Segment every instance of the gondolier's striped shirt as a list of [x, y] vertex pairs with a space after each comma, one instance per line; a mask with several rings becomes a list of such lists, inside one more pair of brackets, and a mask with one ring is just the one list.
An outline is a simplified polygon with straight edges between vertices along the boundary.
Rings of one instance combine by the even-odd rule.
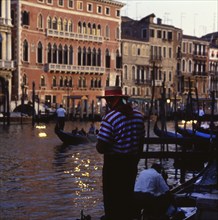
[[133, 115], [129, 117], [127, 117], [118, 111], [114, 110], [113, 110], [107, 114], [103, 119], [101, 125], [98, 135], [98, 139], [108, 143], [111, 144], [111, 152], [109, 153], [116, 154], [137, 154], [139, 150], [139, 146], [141, 142], [142, 138], [144, 138], [145, 133], [144, 126], [144, 118], [142, 114], [138, 111], [137, 110], [133, 110]]

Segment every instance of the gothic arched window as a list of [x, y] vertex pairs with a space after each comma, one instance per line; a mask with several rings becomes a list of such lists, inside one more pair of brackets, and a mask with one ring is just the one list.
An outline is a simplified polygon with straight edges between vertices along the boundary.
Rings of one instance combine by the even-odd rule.
[[26, 61], [27, 63], [28, 59], [28, 44], [27, 40], [24, 40], [23, 45], [23, 61]]
[[37, 61], [38, 63], [42, 63], [43, 50], [42, 43], [40, 42], [38, 43], [37, 54]]
[[38, 28], [42, 29], [43, 27], [43, 19], [42, 14], [39, 14], [37, 20], [37, 22]]

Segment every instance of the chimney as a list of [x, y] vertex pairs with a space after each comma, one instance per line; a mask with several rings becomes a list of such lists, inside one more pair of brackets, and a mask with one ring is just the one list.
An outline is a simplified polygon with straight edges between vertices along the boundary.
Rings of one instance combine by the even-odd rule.
[[158, 25], [162, 24], [162, 19], [161, 18], [157, 18], [157, 23]]

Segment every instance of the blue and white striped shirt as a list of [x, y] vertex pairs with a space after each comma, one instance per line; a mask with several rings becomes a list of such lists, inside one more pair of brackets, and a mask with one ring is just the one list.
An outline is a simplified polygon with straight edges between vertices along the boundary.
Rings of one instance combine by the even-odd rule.
[[103, 118], [100, 129], [98, 135], [98, 139], [112, 145], [111, 146], [110, 153], [113, 154], [137, 154], [139, 151], [140, 144], [144, 138], [145, 134], [144, 118], [142, 114], [138, 111], [137, 110], [133, 110], [133, 115], [129, 117], [128, 117], [124, 115], [120, 112], [116, 110], [112, 110]]

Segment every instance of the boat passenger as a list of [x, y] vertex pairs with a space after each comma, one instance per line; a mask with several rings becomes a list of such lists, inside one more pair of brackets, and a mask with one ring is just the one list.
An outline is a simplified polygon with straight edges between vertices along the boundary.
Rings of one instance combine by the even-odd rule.
[[86, 131], [82, 128], [78, 133], [83, 136], [86, 136], [87, 135]]
[[205, 114], [202, 106], [200, 106], [199, 113], [199, 115], [200, 117], [204, 115]]
[[88, 133], [91, 134], [95, 134], [96, 129], [94, 123], [91, 123]]
[[132, 220], [134, 185], [137, 173], [137, 167], [139, 160], [139, 154], [143, 151], [144, 138], [145, 134], [144, 127], [144, 117], [140, 112], [132, 108], [130, 104], [127, 103], [128, 96], [122, 95], [122, 91], [121, 87], [112, 86], [110, 87], [106, 87], [104, 97], [107, 103], [109, 111], [104, 117], [101, 123], [97, 138], [98, 139], [96, 147], [99, 153], [104, 154], [103, 177], [103, 198], [105, 215], [100, 218], [103, 220]]
[[72, 130], [72, 134], [77, 135], [78, 133], [78, 127], [76, 127], [76, 128]]
[[[170, 206], [171, 210], [169, 214], [171, 214], [177, 211], [175, 203], [174, 198], [166, 181], [166, 176], [161, 175], [162, 171], [162, 168], [160, 164], [156, 163], [154, 163], [149, 169], [145, 169], [139, 173], [139, 174], [135, 183], [134, 194], [135, 219], [140, 219], [141, 211], [142, 210], [144, 210], [144, 213], [152, 215], [158, 215], [158, 217], [163, 216], [167, 217], [167, 211]], [[157, 213], [157, 209], [158, 207], [158, 211]]]

